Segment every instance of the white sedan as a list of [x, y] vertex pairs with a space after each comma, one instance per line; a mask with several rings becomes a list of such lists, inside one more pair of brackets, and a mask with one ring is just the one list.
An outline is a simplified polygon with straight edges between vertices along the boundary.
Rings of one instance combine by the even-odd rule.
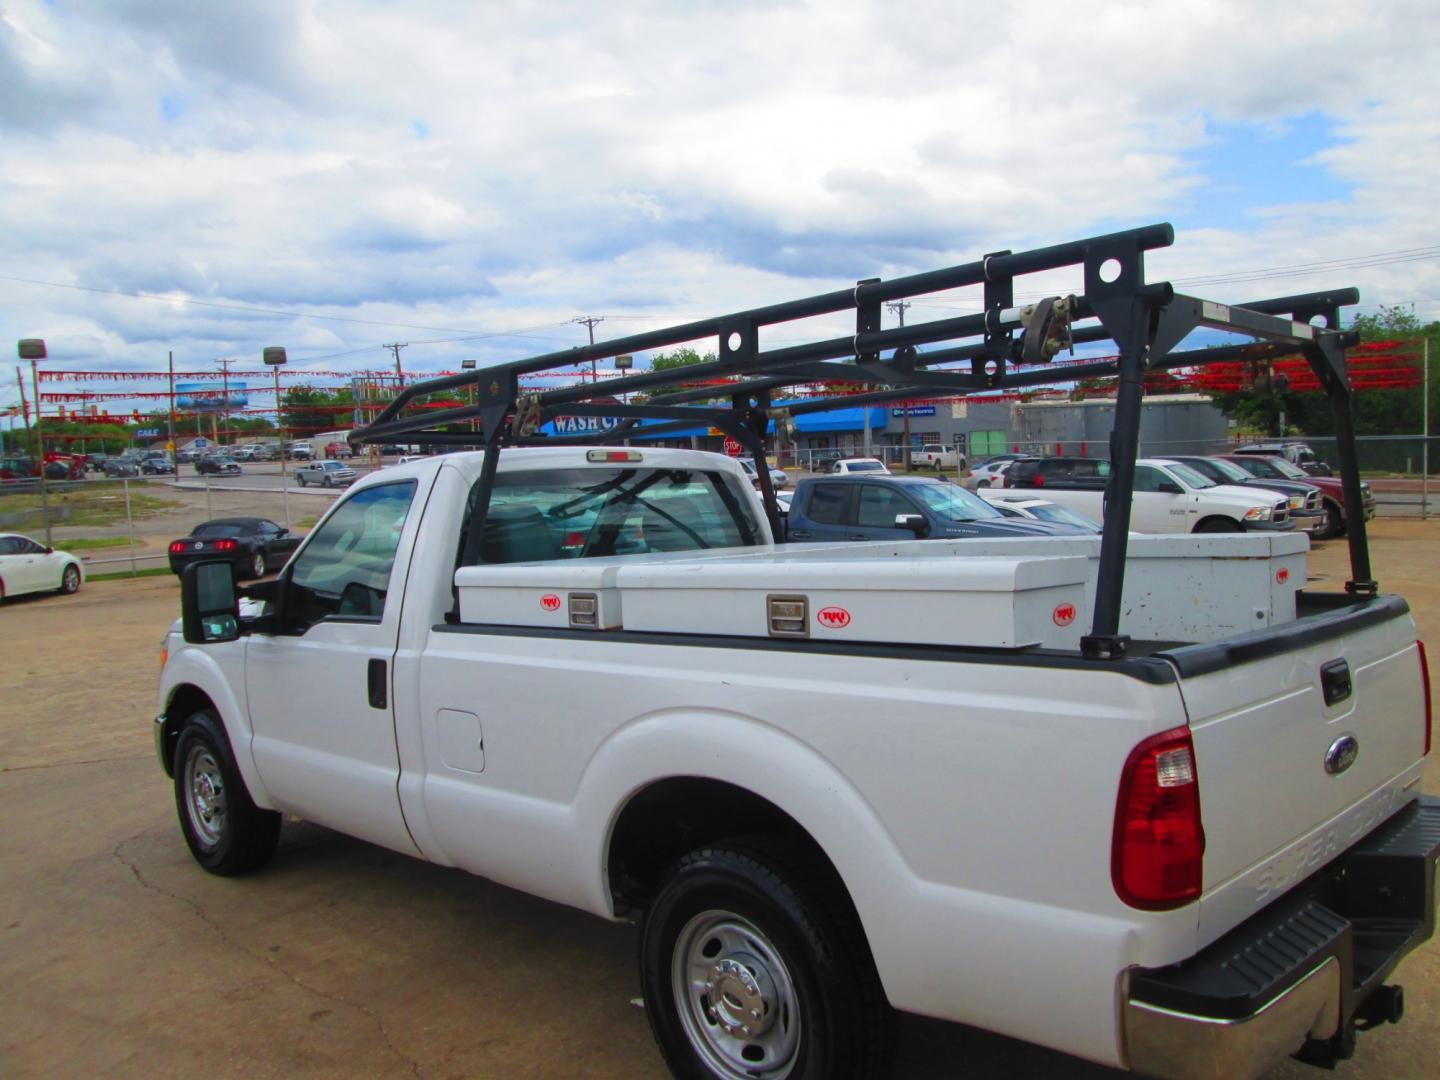
[[83, 582], [84, 574], [80, 560], [72, 554], [46, 547], [22, 535], [10, 533], [0, 533], [0, 600], [30, 592], [55, 591], [69, 594], [77, 591]]

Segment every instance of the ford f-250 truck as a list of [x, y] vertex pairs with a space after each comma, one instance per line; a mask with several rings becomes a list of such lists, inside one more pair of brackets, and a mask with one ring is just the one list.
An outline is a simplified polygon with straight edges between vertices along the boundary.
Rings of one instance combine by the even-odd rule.
[[[637, 919], [645, 1016], [676, 1075], [768, 1080], [882, 1075], [892, 1047], [894, 1008], [960, 1021], [1152, 1076], [1253, 1077], [1287, 1054], [1329, 1065], [1354, 1051], [1356, 1030], [1401, 1017], [1395, 966], [1434, 931], [1440, 807], [1418, 794], [1431, 732], [1425, 655], [1404, 602], [1373, 589], [1361, 521], [1351, 521], [1351, 588], [1328, 596], [1304, 590], [1307, 537], [1290, 534], [1130, 538], [1123, 463], [1102, 536], [773, 546], [773, 492], [757, 502], [737, 464], [715, 455], [647, 447], [521, 446], [550, 415], [610, 415], [689, 429], [687, 389], [640, 404], [594, 403], [589, 385], [522, 398], [514, 365], [471, 382], [478, 404], [410, 419], [403, 410], [472, 376], [413, 384], [358, 438], [462, 442], [453, 419], [482, 420], [486, 452], [451, 454], [365, 476], [330, 508], [276, 580], [235, 593], [229, 563], [197, 563], [182, 578], [182, 622], [169, 633], [154, 733], [187, 844], [207, 870], [234, 875], [266, 861], [285, 812], [612, 919]], [[1130, 248], [1111, 237], [867, 291], [871, 283], [781, 312], [843, 307], [1082, 258], [1086, 269]], [[1175, 340], [1167, 292], [1137, 293], [1160, 306], [1143, 351], [1122, 327], [1116, 461], [1134, 463], [1142, 357]], [[1267, 311], [1189, 307], [1208, 324], [1309, 341], [1308, 298], [1287, 298]], [[767, 420], [760, 379], [737, 382], [733, 414], [706, 402], [703, 420], [760, 445]], [[607, 343], [616, 352], [694, 339], [691, 325]], [[857, 349], [860, 375], [873, 369], [870, 331], [824, 349]], [[1016, 311], [997, 324], [1049, 333], [1046, 322]], [[1341, 440], [1342, 464], [1353, 487], [1353, 446]], [[1143, 247], [1167, 235], [1150, 229], [1126, 238]], [[728, 378], [766, 367], [732, 359]], [[905, 372], [894, 397], [918, 394]]]

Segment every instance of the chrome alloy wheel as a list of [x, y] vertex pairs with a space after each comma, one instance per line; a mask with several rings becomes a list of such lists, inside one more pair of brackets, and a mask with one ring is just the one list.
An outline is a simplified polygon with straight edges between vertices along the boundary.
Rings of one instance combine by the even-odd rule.
[[225, 834], [227, 803], [224, 779], [218, 762], [209, 747], [198, 743], [190, 748], [184, 767], [184, 786], [185, 803], [190, 820], [197, 836], [207, 847], [215, 847]]
[[779, 950], [751, 923], [730, 912], [711, 910], [693, 916], [677, 936], [672, 956], [672, 986], [678, 1013], [692, 1046], [718, 1076], [738, 1080], [781, 1080], [793, 1071], [800, 1043], [801, 1023], [795, 986]]

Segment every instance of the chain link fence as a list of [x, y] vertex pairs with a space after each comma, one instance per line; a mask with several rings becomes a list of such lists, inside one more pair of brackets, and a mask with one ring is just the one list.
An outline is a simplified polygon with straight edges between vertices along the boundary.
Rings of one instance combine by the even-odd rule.
[[[107, 479], [99, 476], [75, 481], [38, 480], [0, 481], [0, 533], [19, 533], [80, 558], [88, 576], [167, 570], [169, 543], [187, 535], [200, 523], [218, 518], [245, 517], [266, 519], [300, 534], [308, 530], [343, 489], [299, 485], [291, 467], [283, 483], [278, 463], [248, 463], [239, 477], [217, 477], [196, 474], [191, 466], [182, 465], [179, 481], [170, 476]], [[361, 474], [367, 469], [360, 463], [355, 470]]]
[[[182, 466], [179, 481], [170, 476], [68, 481], [0, 481], [0, 533], [18, 533], [80, 557], [90, 575], [129, 574], [168, 569], [168, 545], [210, 519], [229, 517], [260, 517], [302, 534], [316, 522], [340, 490], [298, 485], [292, 466], [283, 483], [278, 463], [247, 463], [240, 477], [197, 475], [190, 466]], [[1440, 510], [1440, 438], [1400, 437], [1362, 437], [1356, 441], [1361, 470], [1376, 497], [1378, 514], [1386, 516], [1430, 516]], [[892, 444], [857, 445], [840, 448], [782, 448], [770, 457], [773, 465], [800, 475], [825, 472], [838, 457], [876, 457], [896, 471], [903, 467], [903, 448]], [[1020, 444], [1020, 452], [1105, 457], [1106, 446], [1092, 442]], [[1234, 447], [1212, 441], [1183, 444], [1172, 440], [1161, 446], [1141, 445], [1142, 456], [1218, 453]], [[1308, 438], [1304, 440], [1323, 462], [1336, 463], [1334, 439]], [[354, 468], [363, 475], [369, 466], [357, 461]]]

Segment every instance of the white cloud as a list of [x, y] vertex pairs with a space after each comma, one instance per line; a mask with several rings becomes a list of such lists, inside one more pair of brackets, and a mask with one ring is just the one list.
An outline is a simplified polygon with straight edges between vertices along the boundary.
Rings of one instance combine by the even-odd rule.
[[[1440, 164], [1440, 124], [1434, 118], [1440, 10], [1428, 3], [1286, 5], [1197, 0], [1189, 5], [910, 2], [556, 4], [284, 2], [197, 6], [178, 0], [100, 0], [60, 7], [18, 0], [0, 18], [1, 274], [110, 290], [173, 293], [200, 300], [388, 322], [387, 326], [269, 316], [0, 282], [0, 334], [44, 334], [56, 355], [84, 355], [93, 365], [152, 366], [163, 348], [201, 361], [284, 342], [299, 357], [478, 330], [519, 330], [605, 313], [602, 336], [973, 258], [998, 247], [1024, 248], [1169, 217], [1188, 225], [1176, 249], [1152, 257], [1153, 272], [1185, 277], [1440, 243], [1429, 179]], [[1334, 134], [1304, 155], [1327, 189], [1219, 180], [1205, 169], [1226, 125], [1274, 131], [1319, 114]], [[585, 340], [581, 326], [553, 326], [525, 337], [411, 345], [406, 362], [422, 367], [515, 357]], [[1426, 262], [1360, 272], [1368, 301], [1440, 297], [1440, 269]], [[1226, 300], [1333, 283], [1300, 278], [1236, 286]], [[387, 355], [376, 349], [346, 361], [379, 367]]]

